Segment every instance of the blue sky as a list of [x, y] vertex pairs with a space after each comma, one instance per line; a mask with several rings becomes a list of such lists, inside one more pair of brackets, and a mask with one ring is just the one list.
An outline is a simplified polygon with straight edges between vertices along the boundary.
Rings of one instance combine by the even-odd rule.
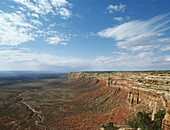
[[77, 0], [79, 1], [71, 0], [6, 0], [1, 2], [0, 7], [0, 70], [17, 70], [26, 70], [67, 72], [72, 71], [103, 71], [148, 70], [170, 70], [170, 64], [170, 0]]

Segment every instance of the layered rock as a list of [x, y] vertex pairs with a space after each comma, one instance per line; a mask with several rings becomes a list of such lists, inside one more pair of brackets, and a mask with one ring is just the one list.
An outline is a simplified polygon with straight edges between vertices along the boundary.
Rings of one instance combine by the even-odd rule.
[[165, 130], [170, 130], [170, 95], [168, 94], [165, 95], [166, 107], [166, 113], [162, 123], [162, 129]]
[[101, 82], [105, 82], [106, 86], [107, 87], [111, 89], [114, 88], [118, 88], [122, 90], [127, 92], [127, 99], [126, 103], [129, 104], [127, 109], [130, 109], [134, 111], [134, 113], [138, 112], [139, 111], [145, 111], [152, 112], [152, 120], [154, 120], [154, 116], [156, 112], [162, 109], [166, 109], [166, 114], [165, 118], [163, 122], [163, 127], [165, 130], [169, 130], [170, 128], [170, 100], [165, 100], [165, 94], [170, 93], [170, 71], [148, 71], [144, 72], [86, 72], [70, 73], [69, 75], [69, 79], [76, 80], [84, 79], [91, 80], [96, 79], [100, 81]]

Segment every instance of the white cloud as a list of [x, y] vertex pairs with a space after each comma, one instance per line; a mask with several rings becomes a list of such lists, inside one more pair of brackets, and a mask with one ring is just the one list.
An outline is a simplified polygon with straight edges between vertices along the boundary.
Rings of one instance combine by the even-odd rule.
[[43, 25], [42, 22], [41, 22], [38, 20], [31, 19], [30, 21], [35, 25]]
[[119, 21], [119, 22], [124, 20], [124, 18], [122, 17], [114, 17], [113, 20], [118, 21]]
[[32, 13], [33, 18], [34, 17], [39, 18], [39, 15], [34, 13]]
[[[46, 37], [57, 37], [63, 37], [59, 39], [61, 41], [57, 41], [57, 39], [47, 39], [48, 43], [51, 44], [56, 44], [67, 45], [66, 41], [68, 41], [66, 37], [61, 33], [52, 29], [52, 25], [44, 29], [41, 28], [43, 24], [40, 20], [43, 18], [45, 19], [45, 17], [40, 18], [41, 14], [45, 14], [49, 12], [49, 11], [54, 12], [51, 9], [53, 8], [50, 3], [47, 3], [50, 1], [44, 0], [36, 0], [34, 4], [30, 1], [26, 0], [16, 0], [14, 1], [22, 4], [26, 6], [27, 7], [19, 7], [20, 11], [16, 10], [16, 12], [10, 13], [6, 13], [0, 10], [0, 45], [6, 45], [15, 46], [28, 42], [32, 40], [37, 40], [34, 38], [41, 37], [45, 37], [42, 39], [46, 39]], [[62, 7], [65, 6], [69, 4], [69, 3], [65, 1], [59, 0], [57, 6], [58, 10], [58, 14], [64, 19], [71, 17], [71, 12], [65, 8]], [[25, 8], [29, 8], [31, 11], [29, 11], [25, 10]], [[47, 21], [46, 26], [48, 23]], [[24, 12], [21, 11], [26, 11]], [[33, 11], [35, 12], [30, 12]]]
[[14, 9], [16, 7], [13, 6], [11, 6], [9, 7]]
[[53, 23], [49, 25], [49, 28], [52, 28], [56, 26], [56, 23]]
[[22, 7], [20, 7], [18, 8], [22, 11], [26, 11], [26, 9]]
[[127, 22], [124, 23], [116, 26], [115, 27], [107, 28], [97, 33], [101, 37], [114, 39], [115, 44], [117, 45], [118, 49], [116, 52], [113, 52], [114, 55], [110, 57], [98, 57], [96, 60], [99, 67], [104, 68], [104, 65], [108, 65], [107, 68], [111, 70], [112, 67], [115, 70], [162, 70], [162, 69], [166, 70], [170, 69], [170, 55], [162, 52], [163, 51], [169, 51], [170, 49], [169, 44], [170, 46], [170, 39], [167, 34], [167, 31], [170, 30], [170, 21], [169, 16], [170, 14], [166, 14], [164, 15], [160, 15], [152, 18], [148, 20], [138, 20]]
[[60, 7], [64, 6], [71, 5], [68, 1], [64, 0], [51, 0], [51, 4], [55, 7]]
[[65, 57], [61, 57], [50, 54], [44, 53], [39, 53], [41, 54], [36, 53], [32, 53], [28, 51], [24, 51], [23, 49], [19, 49], [3, 48], [0, 52], [0, 59], [1, 63], [0, 66], [0, 70], [46, 70], [59, 71], [63, 72], [63, 71], [67, 72], [80, 69], [80, 70], [84, 68], [88, 68], [89, 64], [87, 60], [78, 58]]
[[119, 5], [110, 5], [106, 8], [109, 10], [109, 13], [113, 13], [113, 11], [124, 12], [126, 8], [126, 5], [123, 5], [122, 3]]
[[26, 21], [25, 19], [25, 15], [20, 13], [6, 13], [2, 11], [0, 11], [1, 19], [0, 19], [2, 24], [6, 24], [5, 23], [8, 25], [11, 24], [16, 26], [20, 26], [30, 28], [35, 28], [37, 27], [33, 26]]
[[170, 45], [166, 45], [168, 46], [161, 48], [161, 51], [170, 51]]
[[113, 27], [105, 29], [99, 32], [98, 35], [101, 37], [109, 38], [113, 38], [116, 42], [116, 44], [119, 48], [134, 51], [139, 51], [155, 49], [155, 48], [160, 49], [163, 47], [167, 46], [167, 44], [170, 44], [170, 38], [168, 38], [165, 36], [164, 35], [170, 28], [168, 25], [170, 23], [169, 16], [170, 14], [166, 14], [164, 15], [160, 15], [145, 21], [139, 20], [134, 21], [126, 22], [120, 25]]
[[93, 62], [96, 69], [101, 70], [125, 70], [123, 71], [132, 70], [151, 70], [170, 69], [170, 59], [169, 61], [170, 57], [169, 55], [161, 56], [152, 52], [148, 52], [130, 53], [122, 53], [120, 52], [112, 56], [108, 57], [99, 57], [95, 59], [94, 60]]
[[70, 18], [72, 14], [71, 13], [68, 9], [64, 8], [60, 8], [58, 12], [61, 16], [61, 18], [66, 19]]
[[12, 0], [14, 1], [21, 4], [25, 6], [32, 11], [33, 11], [39, 14], [43, 14], [43, 15], [47, 14], [52, 11], [52, 7], [48, 2], [47, 0], [34, 0], [35, 4], [34, 3], [27, 0]]
[[95, 58], [90, 59], [86, 59], [71, 57], [62, 57], [50, 54], [51, 53], [34, 53], [30, 52], [30, 50], [26, 48], [1, 48], [0, 51], [0, 59], [1, 63], [0, 66], [0, 70], [48, 70], [64, 72], [75, 71], [91, 70], [91, 71], [95, 70], [99, 71], [100, 70], [105, 70], [103, 71], [110, 70], [136, 70], [165, 69], [170, 69], [170, 57], [169, 55], [159, 56], [159, 55], [152, 52], [127, 53], [121, 52], [115, 54], [115, 55], [108, 57], [102, 56]]
[[[66, 19], [72, 16], [70, 15], [72, 14], [70, 10], [65, 8], [68, 6], [72, 6], [71, 5], [68, 1], [64, 0], [33, 0], [32, 2], [27, 0], [13, 0], [13, 1], [22, 5], [26, 7], [30, 10], [36, 12], [32, 15], [38, 18], [38, 16], [34, 14], [45, 15], [49, 13], [56, 14], [58, 14], [62, 16], [60, 17]], [[22, 9], [20, 10], [25, 9], [20, 7]]]
[[[58, 37], [61, 37], [59, 32], [50, 29], [50, 32], [48, 27], [44, 29], [41, 28], [44, 22], [43, 21], [47, 19], [45, 15], [50, 13], [54, 15], [58, 14], [61, 18], [66, 19], [70, 18], [72, 14], [71, 11], [66, 8], [67, 6], [68, 8], [72, 5], [66, 0], [31, 0], [33, 1], [27, 0], [12, 0], [18, 4], [18, 8], [16, 5], [15, 10], [13, 13], [7, 13], [0, 10], [0, 45], [6, 45], [15, 46], [28, 42], [32, 40], [37, 40], [34, 38], [41, 37], [45, 37], [44, 39], [47, 37], [55, 37], [56, 33], [57, 33]], [[58, 44], [66, 45], [66, 38], [61, 38], [59, 44], [58, 41], [55, 41], [56, 44]], [[49, 21], [46, 21], [45, 25], [49, 26], [48, 25]], [[50, 44], [54, 44], [54, 39], [53, 42], [49, 41]], [[43, 34], [38, 32], [44, 32]]]
[[67, 45], [67, 43], [65, 42], [63, 42], [59, 44], [63, 45]]
[[115, 17], [112, 19], [119, 22], [126, 21], [130, 20], [130, 17], [128, 16], [124, 17]]
[[58, 37], [60, 36], [56, 36], [54, 37], [50, 37], [46, 39], [46, 42], [53, 45], [66, 45], [68, 44], [64, 42], [68, 40], [66, 39]]
[[20, 44], [23, 43], [27, 42], [31, 40], [34, 40], [34, 36], [31, 32], [31, 30], [37, 29], [35, 28], [37, 27], [30, 24], [25, 20], [25, 16], [24, 14], [10, 13], [5, 13], [2, 11], [0, 11], [0, 41], [0, 45], [15, 45], [15, 46]]

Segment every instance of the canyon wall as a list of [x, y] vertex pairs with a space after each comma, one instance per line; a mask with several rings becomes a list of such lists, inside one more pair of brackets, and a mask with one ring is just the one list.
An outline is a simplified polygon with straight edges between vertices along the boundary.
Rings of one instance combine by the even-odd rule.
[[116, 88], [120, 90], [124, 91], [127, 93], [127, 97], [126, 102], [128, 105], [124, 106], [129, 108], [126, 108], [134, 111], [134, 113], [135, 113], [139, 111], [144, 111], [151, 112], [152, 114], [152, 120], [154, 120], [154, 114], [158, 111], [166, 108], [166, 115], [164, 120], [163, 121], [163, 129], [168, 130], [170, 129], [170, 100], [169, 96], [165, 96], [170, 94], [170, 71], [147, 71], [145, 72], [77, 72], [75, 73], [73, 72], [69, 74], [69, 79], [77, 81], [82, 79], [87, 80], [91, 80], [96, 79], [101, 82], [105, 83], [105, 86], [110, 89], [112, 89]]
[[166, 108], [166, 113], [162, 123], [162, 129], [165, 130], [170, 130], [170, 94], [165, 94]]

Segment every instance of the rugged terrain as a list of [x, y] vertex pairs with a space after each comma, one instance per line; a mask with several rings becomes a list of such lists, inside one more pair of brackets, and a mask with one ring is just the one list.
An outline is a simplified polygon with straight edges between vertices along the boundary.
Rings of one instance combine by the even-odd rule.
[[[7, 80], [1, 80], [0, 85], [0, 128], [13, 130], [30, 129], [71, 130], [85, 130], [89, 129], [94, 130], [99, 129], [101, 125], [111, 122], [122, 127], [128, 120], [133, 118], [138, 111], [146, 111], [152, 113], [152, 117], [154, 120], [154, 115], [158, 110], [168, 108], [168, 97], [170, 89], [170, 71], [150, 71], [146, 72], [88, 72], [70, 73], [67, 79], [55, 78], [57, 79], [37, 79], [20, 81], [19, 79], [15, 79], [12, 83]], [[167, 120], [169, 119], [168, 110], [164, 122], [165, 126], [168, 126]]]

